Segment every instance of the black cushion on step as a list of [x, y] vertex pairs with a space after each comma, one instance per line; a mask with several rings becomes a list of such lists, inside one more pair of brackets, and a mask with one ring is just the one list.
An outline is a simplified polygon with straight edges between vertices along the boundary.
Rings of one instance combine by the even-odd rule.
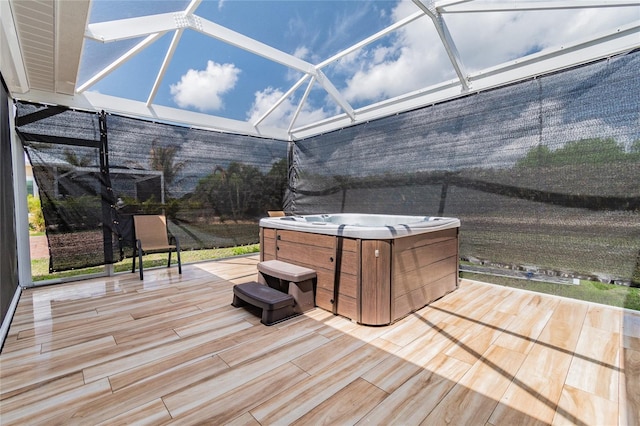
[[266, 310], [275, 310], [287, 306], [293, 306], [295, 303], [294, 298], [290, 295], [256, 282], [248, 282], [246, 283], [238, 284], [233, 287], [234, 294], [246, 302]]

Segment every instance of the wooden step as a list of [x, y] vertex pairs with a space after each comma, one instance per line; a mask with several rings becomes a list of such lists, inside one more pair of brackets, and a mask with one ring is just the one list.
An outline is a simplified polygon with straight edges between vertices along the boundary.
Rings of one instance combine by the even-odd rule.
[[277, 260], [267, 260], [269, 261], [260, 262], [257, 266], [259, 272], [277, 278], [291, 282], [301, 282], [307, 280], [316, 278], [316, 272], [312, 269], [300, 266]]

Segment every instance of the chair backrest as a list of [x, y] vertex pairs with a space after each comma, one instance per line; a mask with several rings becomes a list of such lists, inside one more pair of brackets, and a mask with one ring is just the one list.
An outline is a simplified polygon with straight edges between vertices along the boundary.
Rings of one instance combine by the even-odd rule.
[[268, 211], [268, 215], [271, 217], [280, 217], [285, 216], [285, 215], [284, 211]]
[[136, 239], [141, 240], [142, 246], [151, 247], [165, 246], [169, 245], [166, 221], [166, 217], [163, 215], [133, 215]]

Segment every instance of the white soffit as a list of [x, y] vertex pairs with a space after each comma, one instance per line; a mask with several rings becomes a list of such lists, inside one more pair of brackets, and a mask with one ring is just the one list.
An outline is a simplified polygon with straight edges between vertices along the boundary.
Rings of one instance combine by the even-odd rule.
[[0, 1], [0, 18], [2, 42], [3, 46], [1, 69], [13, 96], [18, 98], [32, 90], [38, 90], [50, 93], [74, 94], [83, 41], [83, 34], [86, 26], [90, 3], [86, 1], [20, 0]]

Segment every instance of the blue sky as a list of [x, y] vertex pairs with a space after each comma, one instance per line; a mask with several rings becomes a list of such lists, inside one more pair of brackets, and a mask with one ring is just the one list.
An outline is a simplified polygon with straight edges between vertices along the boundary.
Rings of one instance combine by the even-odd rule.
[[[256, 39], [266, 44], [316, 64], [418, 10], [411, 1], [288, 1], [204, 0], [196, 11], [196, 15]], [[240, 120], [259, 117], [301, 77], [300, 73], [188, 29], [183, 35], [154, 102], [161, 105], [188, 109]], [[446, 15], [447, 22], [468, 72], [478, 71], [546, 48], [570, 42], [640, 18], [638, 8], [565, 11]], [[454, 78], [455, 73], [428, 18], [424, 17], [327, 67], [323, 70], [344, 97], [356, 108]], [[173, 34], [169, 33], [88, 90], [146, 101]], [[179, 11], [186, 7], [188, 1], [133, 1], [93, 0], [90, 23], [143, 15]], [[130, 40], [105, 44], [86, 40], [79, 78], [79, 85], [140, 41]], [[308, 122], [334, 115], [340, 112], [324, 90], [316, 88], [311, 93], [298, 122]], [[304, 84], [268, 118], [275, 123], [288, 123], [305, 89]]]

